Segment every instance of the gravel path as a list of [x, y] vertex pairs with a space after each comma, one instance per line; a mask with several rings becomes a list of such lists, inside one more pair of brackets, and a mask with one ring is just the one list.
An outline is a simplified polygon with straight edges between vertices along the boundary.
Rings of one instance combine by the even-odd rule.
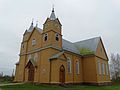
[[[25, 83], [9, 83], [7, 84], [0, 84], [0, 86], [4, 86], [13, 85], [23, 84]], [[0, 88], [0, 90], [1, 90], [1, 89]]]

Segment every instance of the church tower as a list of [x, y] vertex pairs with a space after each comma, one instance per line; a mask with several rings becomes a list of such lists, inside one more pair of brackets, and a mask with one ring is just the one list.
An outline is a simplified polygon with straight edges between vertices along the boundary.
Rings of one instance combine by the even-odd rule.
[[54, 10], [54, 9], [53, 7], [52, 12], [49, 18], [48, 17], [43, 25], [43, 34], [42, 32], [43, 40], [43, 45], [41, 46], [45, 47], [48, 46], [52, 46], [58, 48], [60, 48], [61, 50], [62, 46], [62, 35], [61, 28], [62, 26], [58, 18], [56, 18]]

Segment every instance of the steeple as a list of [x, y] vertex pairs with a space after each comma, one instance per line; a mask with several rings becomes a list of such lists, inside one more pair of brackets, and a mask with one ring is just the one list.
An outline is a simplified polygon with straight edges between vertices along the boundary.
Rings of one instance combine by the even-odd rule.
[[43, 40], [43, 45], [41, 46], [45, 47], [50, 45], [51, 46], [56, 47], [61, 49], [62, 47], [62, 31], [61, 33], [62, 29], [61, 31], [61, 26], [60, 22], [58, 18], [56, 18], [54, 8], [53, 6], [52, 11], [50, 17], [46, 19], [45, 23], [43, 25], [43, 32], [42, 33], [43, 37], [42, 35], [43, 39], [42, 42]]
[[50, 20], [55, 20], [56, 18], [54, 11], [54, 6], [52, 9], [52, 12], [50, 16]]

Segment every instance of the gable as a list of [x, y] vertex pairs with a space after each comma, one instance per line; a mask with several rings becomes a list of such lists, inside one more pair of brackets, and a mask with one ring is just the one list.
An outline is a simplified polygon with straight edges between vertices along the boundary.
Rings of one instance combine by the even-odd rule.
[[79, 50], [80, 52], [80, 49], [87, 49], [93, 51], [91, 52], [96, 52], [97, 47], [100, 40], [100, 37], [96, 37], [94, 38], [93, 38], [81, 41], [77, 42], [74, 43]]
[[37, 67], [37, 65], [33, 58], [31, 58], [27, 63], [25, 67], [26, 68], [30, 66], [31, 63], [34, 67]]
[[64, 55], [64, 51], [60, 52], [56, 54], [54, 54], [51, 58], [50, 56], [49, 60], [59, 59], [62, 60], [67, 60], [67, 58], [65, 54]]
[[[30, 36], [28, 40], [28, 49], [29, 51], [35, 49], [35, 48], [39, 48], [43, 45], [41, 45], [41, 40], [42, 36], [40, 32], [39, 32], [35, 27], [33, 31], [32, 31]], [[35, 39], [36, 43], [33, 47], [32, 43], [32, 40]]]
[[95, 55], [106, 60], [108, 60], [108, 58], [105, 48], [101, 39], [100, 38], [100, 42], [98, 44], [97, 49], [95, 54], [97, 54]]
[[24, 35], [23, 36], [23, 42], [28, 40], [30, 36], [30, 32], [25, 31]]

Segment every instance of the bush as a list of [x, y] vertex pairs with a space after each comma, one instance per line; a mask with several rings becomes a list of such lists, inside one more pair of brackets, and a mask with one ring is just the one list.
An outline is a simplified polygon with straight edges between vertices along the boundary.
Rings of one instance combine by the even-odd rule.
[[0, 82], [13, 82], [14, 78], [14, 77], [6, 75], [2, 77], [0, 77]]

